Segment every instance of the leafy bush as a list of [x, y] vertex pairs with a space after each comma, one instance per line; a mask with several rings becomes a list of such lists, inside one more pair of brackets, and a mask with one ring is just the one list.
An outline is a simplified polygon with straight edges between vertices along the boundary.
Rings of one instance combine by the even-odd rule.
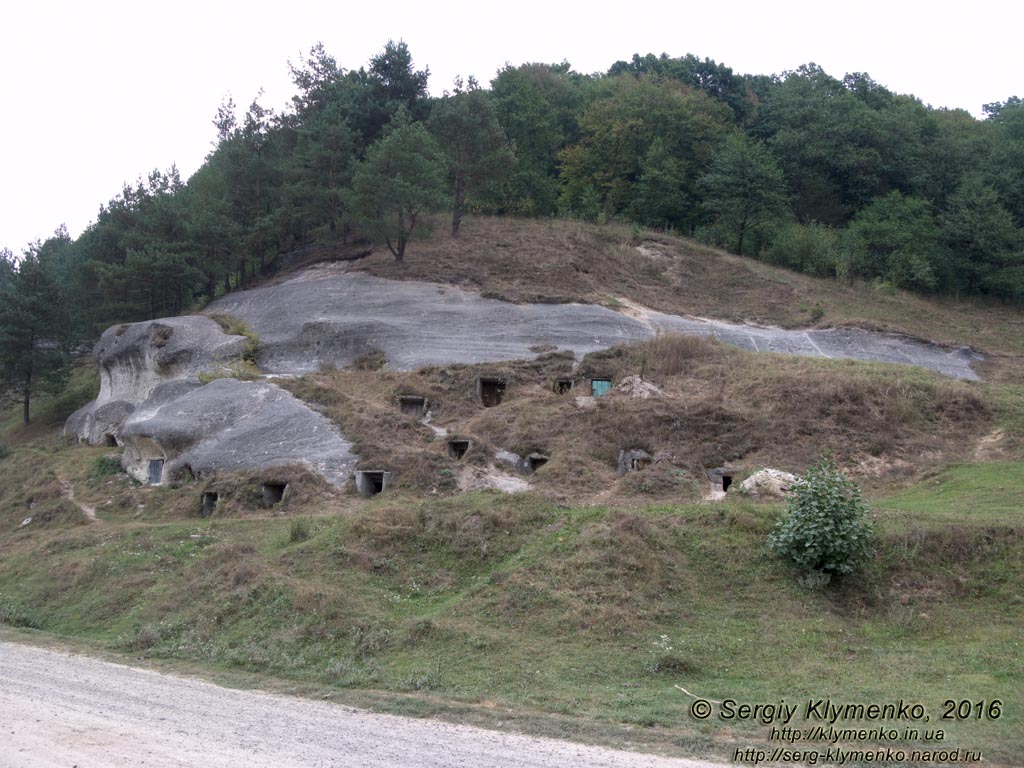
[[119, 456], [104, 455], [96, 458], [90, 468], [87, 480], [88, 483], [93, 486], [112, 476], [120, 474], [124, 472]]
[[868, 508], [861, 495], [859, 487], [843, 475], [832, 460], [823, 458], [794, 484], [789, 502], [787, 515], [768, 536], [768, 545], [771, 550], [790, 559], [805, 573], [822, 572], [834, 575], [849, 574], [872, 556], [873, 527], [867, 517]]

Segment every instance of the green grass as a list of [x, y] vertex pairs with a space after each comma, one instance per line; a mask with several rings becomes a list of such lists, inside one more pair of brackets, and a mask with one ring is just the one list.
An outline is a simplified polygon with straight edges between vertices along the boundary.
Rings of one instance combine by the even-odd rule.
[[924, 479], [920, 484], [908, 490], [878, 502], [876, 506], [882, 509], [906, 513], [901, 520], [909, 518], [934, 523], [958, 523], [966, 521], [1019, 525], [1024, 507], [1024, 462], [995, 462], [993, 463], [955, 465]]
[[[698, 695], [756, 703], [829, 696], [842, 702], [912, 700], [937, 713], [946, 698], [1004, 699], [1007, 711], [998, 723], [952, 723], [944, 744], [985, 750], [987, 758], [1012, 763], [1022, 746], [1020, 625], [1024, 616], [1021, 525], [1013, 517], [1024, 483], [1021, 464], [959, 465], [874, 507], [880, 530], [878, 554], [866, 573], [820, 591], [803, 589], [787, 564], [769, 554], [763, 541], [782, 508], [737, 500], [719, 505], [657, 506], [639, 510], [559, 506], [530, 495], [510, 497], [484, 492], [435, 500], [383, 496], [342, 516], [241, 519], [180, 516], [176, 496], [194, 496], [196, 489], [138, 489], [116, 474], [91, 491], [85, 482], [101, 450], [34, 447], [30, 458], [43, 478], [50, 466], [75, 479], [83, 492], [112, 497], [94, 526], [59, 518], [47, 526], [16, 528], [27, 498], [5, 491], [0, 504], [0, 620], [150, 658], [197, 662], [211, 669], [249, 672], [354, 696], [374, 697], [375, 705], [418, 714], [494, 712], [531, 730], [599, 740], [602, 733], [679, 752], [727, 755], [732, 738], [751, 745], [765, 740], [767, 728], [695, 721], [677, 684]], [[118, 501], [120, 496], [145, 501], [145, 515]]]

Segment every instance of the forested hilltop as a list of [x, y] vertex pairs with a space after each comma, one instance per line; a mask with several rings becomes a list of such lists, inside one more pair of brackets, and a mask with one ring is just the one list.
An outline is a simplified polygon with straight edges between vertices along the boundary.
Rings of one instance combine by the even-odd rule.
[[931, 108], [912, 96], [894, 94], [862, 72], [836, 79], [812, 63], [779, 75], [741, 75], [709, 59], [646, 55], [615, 63], [604, 74], [580, 75], [567, 63], [505, 66], [485, 88], [470, 77], [437, 99], [427, 95], [428, 69], [417, 70], [406, 44], [390, 42], [364, 69], [346, 70], [319, 44], [290, 68], [296, 93], [281, 112], [254, 101], [243, 111], [228, 99], [215, 114], [216, 143], [203, 166], [185, 182], [174, 168], [137, 181], [100, 209], [96, 222], [74, 241], [63, 228], [19, 257], [0, 251], [0, 384], [26, 394], [64, 364], [63, 350], [114, 323], [178, 314], [273, 269], [279, 255], [317, 240], [357, 251], [360, 243], [375, 243], [401, 259], [426, 214], [448, 210], [455, 238], [463, 212], [627, 222], [695, 237], [703, 242], [811, 274], [930, 293], [989, 296], [1016, 303], [1024, 299], [1024, 104], [1017, 96], [985, 107], [986, 119], [978, 121], [964, 111]]

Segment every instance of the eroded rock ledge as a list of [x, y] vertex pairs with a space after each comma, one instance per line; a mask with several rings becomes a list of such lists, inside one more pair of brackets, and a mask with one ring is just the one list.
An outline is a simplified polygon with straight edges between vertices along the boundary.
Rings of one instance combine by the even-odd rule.
[[357, 460], [338, 431], [327, 419], [270, 382], [245, 382], [230, 378], [215, 379], [204, 385], [198, 374], [217, 374], [245, 351], [246, 338], [225, 333], [219, 324], [204, 316], [187, 316], [112, 327], [103, 334], [94, 351], [102, 385], [97, 399], [68, 418], [64, 432], [90, 444], [106, 444], [124, 447], [122, 464], [139, 482], [173, 482], [237, 469], [258, 469], [295, 464], [306, 466], [338, 485], [346, 480]]

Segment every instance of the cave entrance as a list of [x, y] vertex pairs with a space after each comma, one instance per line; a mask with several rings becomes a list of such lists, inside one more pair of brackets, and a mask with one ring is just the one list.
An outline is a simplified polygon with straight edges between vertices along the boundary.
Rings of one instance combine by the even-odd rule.
[[549, 457], [546, 455], [538, 453], [530, 453], [526, 459], [526, 466], [530, 474], [549, 462]]
[[600, 377], [591, 379], [591, 395], [594, 397], [600, 397], [606, 394], [611, 390], [612, 385], [612, 381], [610, 378]]
[[384, 491], [389, 485], [392, 473], [388, 471], [377, 470], [373, 471], [356, 471], [356, 485], [358, 493], [363, 497], [368, 498], [376, 495]]
[[164, 459], [159, 458], [149, 460], [148, 471], [148, 476], [149, 484], [154, 485], [158, 485], [161, 483], [162, 479], [164, 464]]
[[727, 492], [733, 483], [734, 478], [738, 471], [729, 467], [720, 467], [708, 471], [707, 474], [712, 492]]
[[288, 487], [287, 483], [272, 482], [262, 483], [262, 499], [264, 504], [268, 506], [272, 506], [280, 503], [283, 499], [286, 491]]
[[618, 474], [622, 474], [644, 470], [653, 463], [653, 457], [648, 453], [641, 449], [635, 448], [620, 450], [618, 465]]
[[399, 397], [399, 406], [401, 413], [412, 416], [418, 419], [424, 417], [427, 407], [427, 403], [425, 397], [408, 395]]
[[453, 439], [448, 441], [447, 446], [448, 456], [456, 460], [462, 459], [471, 446], [471, 441], [467, 439]]
[[211, 491], [207, 491], [202, 494], [202, 516], [206, 517], [211, 515], [216, 509], [219, 499], [219, 493]]
[[114, 434], [109, 433], [104, 436], [104, 442], [107, 447], [117, 447], [117, 442], [116, 438]]
[[574, 381], [571, 379], [557, 379], [554, 386], [554, 390], [557, 394], [562, 395], [568, 394], [574, 385]]
[[477, 388], [478, 394], [484, 407], [494, 407], [501, 403], [507, 388], [507, 384], [506, 379], [498, 377], [480, 377], [477, 381]]

